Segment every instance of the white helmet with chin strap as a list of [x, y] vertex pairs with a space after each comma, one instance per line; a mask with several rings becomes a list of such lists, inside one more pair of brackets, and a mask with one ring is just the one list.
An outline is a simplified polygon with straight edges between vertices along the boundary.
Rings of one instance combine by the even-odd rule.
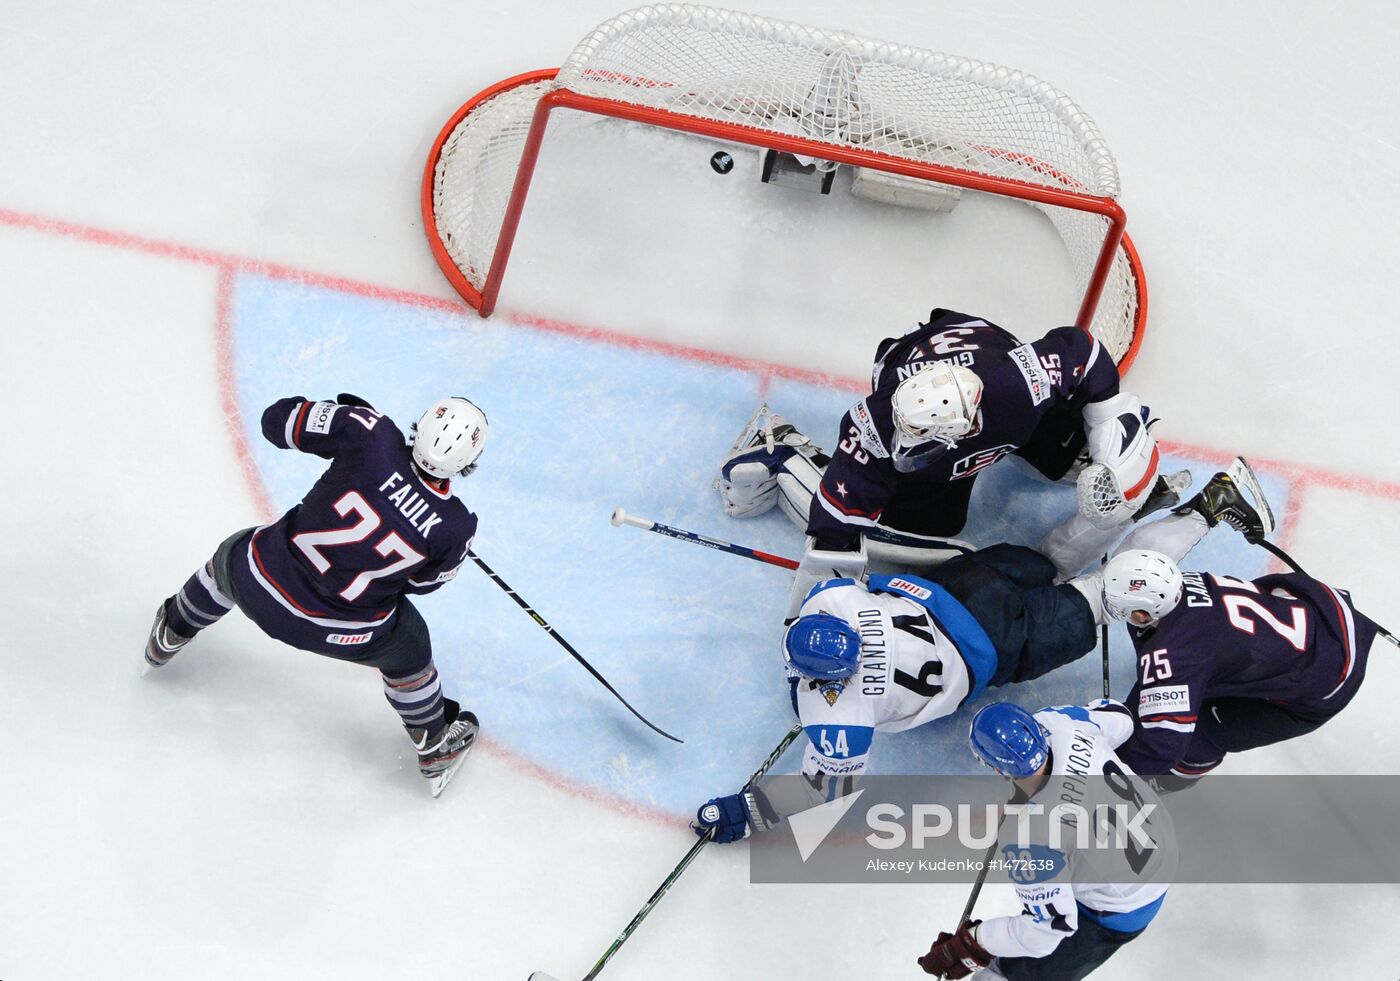
[[445, 480], [460, 474], [469, 474], [475, 467], [490, 431], [486, 415], [471, 401], [461, 397], [448, 397], [437, 402], [427, 410], [415, 425], [412, 449], [413, 461], [424, 473], [436, 479]]
[[906, 472], [918, 469], [926, 462], [921, 460], [956, 444], [957, 440], [977, 433], [981, 429], [980, 410], [983, 388], [982, 380], [969, 368], [945, 362], [936, 362], [901, 382], [896, 388], [891, 400], [894, 422], [894, 444], [891, 457], [897, 469]]
[[[1172, 611], [1180, 601], [1183, 593], [1183, 576], [1175, 562], [1163, 553], [1147, 550], [1129, 550], [1115, 555], [1102, 570], [1103, 597], [1105, 610], [1115, 620], [1128, 621], [1139, 627], [1155, 622]], [[1148, 620], [1131, 617], [1136, 612], [1146, 613]]]

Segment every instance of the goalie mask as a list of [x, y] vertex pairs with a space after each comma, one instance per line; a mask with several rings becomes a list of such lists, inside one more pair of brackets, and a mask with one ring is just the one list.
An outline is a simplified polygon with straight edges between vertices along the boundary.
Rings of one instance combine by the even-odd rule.
[[454, 476], [470, 474], [475, 468], [489, 433], [487, 416], [470, 400], [460, 397], [449, 397], [439, 401], [429, 408], [414, 426], [412, 456], [415, 463], [424, 473], [438, 480], [447, 480]]
[[1144, 627], [1155, 623], [1174, 609], [1183, 595], [1184, 579], [1176, 563], [1166, 555], [1151, 550], [1129, 550], [1114, 556], [1105, 566], [1102, 573], [1104, 608], [1113, 619], [1127, 622], [1134, 626]]
[[980, 404], [983, 391], [982, 380], [971, 369], [939, 361], [906, 379], [897, 386], [891, 400], [894, 423], [892, 462], [898, 471], [907, 473], [922, 469], [962, 438], [978, 434], [981, 428]]

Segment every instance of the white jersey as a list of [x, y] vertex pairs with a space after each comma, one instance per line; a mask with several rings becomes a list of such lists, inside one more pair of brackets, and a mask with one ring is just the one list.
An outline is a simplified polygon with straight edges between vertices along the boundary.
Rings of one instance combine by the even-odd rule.
[[[1114, 749], [1132, 734], [1134, 726], [1132, 711], [1116, 701], [1104, 699], [1087, 706], [1050, 707], [1034, 715], [1048, 737], [1052, 774], [1029, 801], [1049, 807], [1060, 801], [1081, 802], [1092, 810], [1089, 799], [1108, 803], [1115, 799], [1142, 810], [1145, 794], [1155, 806], [1141, 828], [1159, 847], [1144, 850], [1129, 836], [1126, 850], [1077, 849], [1074, 834], [1066, 834], [1055, 849], [1044, 841], [1031, 844], [1029, 857], [1046, 858], [1047, 871], [1032, 869], [1012, 875], [1023, 908], [1021, 914], [986, 920], [977, 928], [977, 940], [989, 953], [999, 957], [1045, 957], [1078, 928], [1080, 916], [1089, 916], [1107, 928], [1131, 933], [1146, 926], [1160, 906], [1177, 863], [1169, 816], [1142, 781], [1125, 779], [1133, 772], [1116, 757]], [[1096, 879], [1110, 863], [1119, 869], [1130, 865], [1134, 881], [1105, 883]], [[1002, 851], [1009, 857], [1028, 857], [1026, 853], [1006, 844]], [[1014, 819], [1008, 819], [1002, 832], [1016, 828]]]
[[[995, 657], [985, 636], [964, 609], [936, 585], [914, 577], [871, 576], [869, 587], [850, 579], [827, 580], [814, 586], [801, 608], [800, 615], [827, 613], [841, 618], [861, 635], [859, 667], [851, 677], [834, 682], [795, 677], [794, 707], [810, 740], [802, 772], [822, 785], [822, 799], [831, 799], [843, 792], [844, 778], [858, 776], [867, 766], [875, 731], [899, 732], [953, 714], [974, 691], [980, 692], [994, 669]], [[978, 636], [968, 637], [972, 623]]]

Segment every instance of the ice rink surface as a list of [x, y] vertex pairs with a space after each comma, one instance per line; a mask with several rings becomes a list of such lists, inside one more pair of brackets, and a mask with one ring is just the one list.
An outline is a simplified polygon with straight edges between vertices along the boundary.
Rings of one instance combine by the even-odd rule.
[[[417, 186], [431, 137], [465, 98], [506, 75], [559, 62], [612, 4], [12, 4], [1, 36], [0, 301], [12, 411], [3, 514], [6, 621], [0, 701], [0, 978], [522, 979], [533, 969], [580, 977], [689, 845], [683, 815], [708, 796], [733, 791], [790, 724], [776, 643], [786, 579], [780, 571], [607, 524], [612, 506], [790, 555], [800, 537], [777, 513], [747, 524], [724, 519], [709, 483], [715, 465], [761, 396], [825, 443], [861, 384], [875, 343], [940, 305], [981, 312], [1030, 337], [1074, 313], [1050, 227], [1013, 203], [967, 200], [944, 222], [834, 196], [827, 202], [707, 169], [708, 152], [636, 132], [546, 154], [496, 318], [480, 321], [450, 292], [422, 239]], [[1128, 382], [1158, 413], [1172, 462], [1205, 477], [1237, 451], [1253, 457], [1285, 522], [1278, 538], [1316, 575], [1352, 590], [1360, 608], [1395, 627], [1400, 468], [1393, 326], [1400, 64], [1392, 50], [1400, 15], [1383, 4], [769, 4], [753, 11], [1010, 65], [1052, 81], [1092, 114], [1119, 159], [1130, 232], [1143, 256], [1151, 297], [1148, 337]], [[479, 713], [486, 737], [442, 800], [431, 801], [374, 673], [279, 647], [234, 614], [153, 678], [138, 677], [149, 616], [226, 534], [294, 503], [318, 473], [317, 461], [273, 449], [257, 433], [260, 409], [280, 395], [328, 396], [345, 389], [369, 397], [404, 426], [441, 392], [467, 392], [491, 413], [494, 440], [477, 475], [457, 488], [483, 520], [477, 550], [652, 719], [688, 740], [676, 747], [643, 730], [492, 585], [472, 570], [424, 603], [447, 689]], [[744, 846], [708, 849], [603, 975], [619, 979], [921, 977], [913, 959], [957, 919], [967, 887], [750, 887]], [[1107, 978], [1395, 977], [1400, 893], [1392, 886], [1176, 886], [1152, 928], [1100, 973]], [[1396, 773], [1400, 750], [1390, 719], [1400, 651], [1378, 644], [1361, 694], [1317, 735], [1228, 760], [1226, 773]], [[967, 538], [1034, 542], [1073, 502], [1005, 463], [981, 478]], [[877, 772], [970, 769], [959, 718], [879, 742]], [[1093, 657], [1006, 695], [1028, 704], [1087, 700], [1098, 693]], [[1216, 531], [1187, 564], [1240, 575], [1269, 568], [1239, 537]], [[1115, 693], [1125, 693], [1133, 664], [1123, 634], [1114, 641]], [[1009, 887], [989, 885], [981, 914], [1013, 912]]]

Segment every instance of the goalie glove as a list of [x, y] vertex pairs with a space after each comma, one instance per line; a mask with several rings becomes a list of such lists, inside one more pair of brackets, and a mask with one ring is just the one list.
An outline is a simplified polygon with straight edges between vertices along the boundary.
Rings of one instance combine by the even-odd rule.
[[789, 624], [798, 617], [808, 593], [819, 582], [835, 578], [846, 578], [859, 580], [864, 576], [867, 562], [865, 542], [862, 536], [858, 541], [858, 550], [824, 550], [815, 547], [815, 540], [809, 537], [806, 549], [795, 573], [784, 623]]
[[1078, 511], [1096, 528], [1111, 528], [1129, 519], [1142, 507], [1155, 483], [1160, 462], [1159, 449], [1148, 428], [1148, 411], [1134, 394], [1121, 393], [1111, 398], [1085, 406], [1083, 411], [1088, 453], [1094, 462], [1084, 468], [1077, 479]]

